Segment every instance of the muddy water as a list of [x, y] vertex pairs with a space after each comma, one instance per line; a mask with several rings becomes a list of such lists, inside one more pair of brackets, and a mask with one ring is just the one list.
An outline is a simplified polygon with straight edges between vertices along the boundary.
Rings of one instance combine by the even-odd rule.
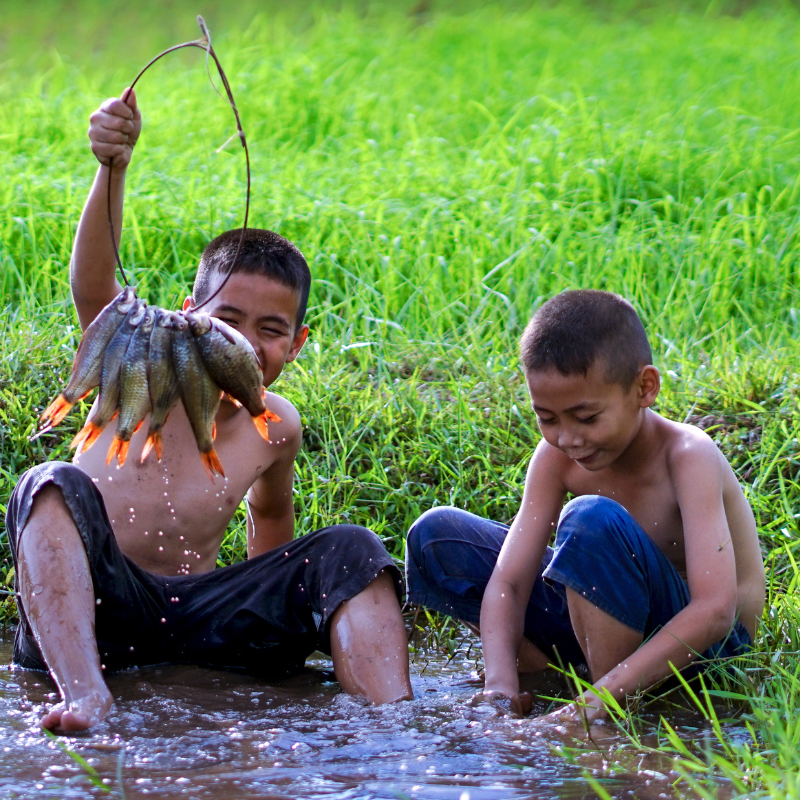
[[[169, 798], [301, 798], [333, 800], [356, 799], [507, 800], [527, 798], [595, 798], [580, 771], [553, 750], [565, 742], [565, 733], [549, 727], [504, 717], [488, 706], [471, 707], [467, 702], [479, 686], [473, 647], [449, 661], [442, 655], [413, 657], [412, 668], [415, 701], [377, 709], [340, 693], [327, 658], [310, 659], [305, 674], [275, 685], [245, 676], [186, 666], [141, 669], [108, 676], [117, 703], [108, 719], [89, 734], [59, 739], [87, 760], [112, 793], [93, 787], [78, 764], [43, 735], [35, 723], [55, 696], [53, 685], [43, 674], [0, 668], [0, 798], [86, 797]], [[613, 797], [649, 799], [687, 796], [671, 787], [676, 775], [643, 769], [639, 767], [604, 783]], [[0, 640], [0, 664], [9, 664], [11, 645]], [[615, 735], [610, 733], [605, 746], [613, 745]]]

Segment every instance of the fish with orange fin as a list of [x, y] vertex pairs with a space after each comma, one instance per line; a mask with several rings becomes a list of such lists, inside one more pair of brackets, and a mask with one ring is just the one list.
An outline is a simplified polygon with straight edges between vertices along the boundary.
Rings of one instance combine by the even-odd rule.
[[177, 402], [179, 395], [177, 379], [173, 365], [172, 350], [173, 328], [187, 325], [184, 318], [179, 314], [162, 309], [157, 309], [149, 346], [149, 366], [148, 381], [150, 400], [152, 408], [147, 438], [141, 454], [141, 462], [144, 462], [151, 450], [155, 450], [158, 462], [162, 460], [162, 442], [161, 431], [170, 412]]
[[46, 432], [60, 423], [75, 403], [87, 396], [92, 390], [100, 384], [103, 360], [107, 347], [125, 319], [135, 308], [137, 301], [136, 293], [134, 287], [126, 287], [117, 297], [104, 307], [83, 334], [74, 360], [70, 379], [66, 387], [41, 415], [41, 433]]
[[131, 437], [138, 430], [151, 407], [148, 378], [149, 347], [156, 309], [149, 306], [131, 338], [120, 367], [119, 392], [119, 411], [115, 436], [109, 448], [107, 456], [107, 465], [115, 456], [120, 467], [125, 463]]
[[222, 465], [214, 448], [214, 440], [216, 432], [215, 419], [221, 400], [222, 393], [220, 388], [211, 377], [204, 363], [203, 358], [188, 325], [173, 330], [172, 349], [173, 361], [178, 384], [179, 393], [196, 440], [206, 472], [214, 483], [215, 473], [225, 477]]
[[120, 369], [129, 343], [137, 327], [144, 317], [147, 305], [144, 301], [138, 300], [108, 344], [103, 359], [100, 380], [100, 392], [84, 426], [70, 443], [70, 447], [77, 447], [78, 454], [87, 451], [95, 442], [105, 427], [118, 413], [120, 394]]
[[203, 313], [186, 312], [185, 316], [209, 373], [216, 384], [228, 395], [247, 409], [262, 437], [269, 442], [268, 421], [281, 422], [280, 418], [266, 407], [265, 390], [262, 384], [263, 376], [256, 353], [246, 338], [239, 331], [220, 320]]

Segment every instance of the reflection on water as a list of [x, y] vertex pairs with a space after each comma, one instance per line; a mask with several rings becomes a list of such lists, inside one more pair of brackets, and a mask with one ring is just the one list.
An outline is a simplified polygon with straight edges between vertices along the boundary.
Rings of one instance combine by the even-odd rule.
[[[556, 730], [501, 716], [488, 706], [471, 707], [466, 703], [478, 687], [474, 649], [470, 658], [461, 652], [448, 663], [446, 656], [414, 657], [412, 671], [415, 701], [375, 708], [339, 692], [329, 659], [310, 660], [307, 673], [276, 685], [238, 674], [181, 666], [135, 670], [108, 676], [117, 703], [106, 721], [88, 734], [60, 739], [89, 761], [112, 791], [110, 796], [91, 786], [76, 763], [43, 735], [36, 725], [45, 705], [55, 698], [53, 684], [43, 674], [0, 668], [0, 798], [75, 798], [119, 796], [118, 768], [126, 798], [270, 798], [490, 800], [525, 798], [595, 798], [579, 771], [551, 749], [564, 741]], [[618, 777], [605, 786], [615, 797], [674, 798], [673, 776], [650, 772]], [[9, 664], [11, 644], [0, 640], [0, 664]]]

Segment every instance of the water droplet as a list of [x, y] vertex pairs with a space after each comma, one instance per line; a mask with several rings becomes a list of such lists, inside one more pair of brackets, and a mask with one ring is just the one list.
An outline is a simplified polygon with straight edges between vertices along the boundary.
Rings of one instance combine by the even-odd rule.
[[102, 601], [101, 598], [97, 598], [96, 600], [96, 604], [97, 606], [101, 605]]

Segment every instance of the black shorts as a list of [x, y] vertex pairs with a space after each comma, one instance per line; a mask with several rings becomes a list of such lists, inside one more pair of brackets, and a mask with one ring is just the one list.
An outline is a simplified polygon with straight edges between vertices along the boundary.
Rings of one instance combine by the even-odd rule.
[[[156, 575], [143, 570], [121, 552], [110, 524], [101, 495], [87, 474], [73, 464], [51, 461], [31, 469], [21, 477], [9, 501], [6, 523], [15, 569], [17, 565], [17, 539], [27, 521], [36, 493], [49, 482], [59, 486], [85, 546], [97, 602], [95, 628], [101, 662], [109, 671], [160, 663], [190, 663], [246, 671], [276, 678], [299, 670], [308, 655], [317, 649], [330, 654], [329, 624], [331, 616], [341, 603], [357, 595], [384, 569], [394, 578], [398, 599], [402, 599], [403, 587], [400, 573], [377, 536], [361, 526], [341, 525], [324, 528], [249, 560], [202, 574], [170, 577]], [[15, 639], [12, 662], [24, 668], [47, 670], [18, 596], [20, 620]]]

